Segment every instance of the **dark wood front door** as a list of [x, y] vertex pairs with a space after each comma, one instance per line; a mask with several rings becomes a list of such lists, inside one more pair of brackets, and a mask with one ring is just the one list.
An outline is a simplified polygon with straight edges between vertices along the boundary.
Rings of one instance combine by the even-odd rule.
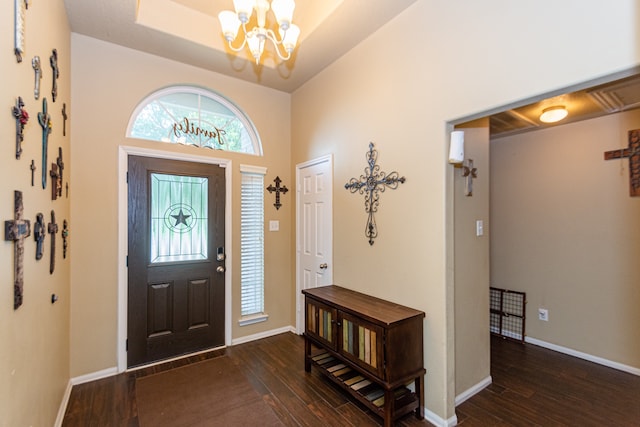
[[224, 245], [225, 179], [224, 168], [216, 165], [133, 156], [129, 156], [128, 163], [128, 319], [127, 366], [131, 367], [213, 347], [224, 345], [225, 272]]

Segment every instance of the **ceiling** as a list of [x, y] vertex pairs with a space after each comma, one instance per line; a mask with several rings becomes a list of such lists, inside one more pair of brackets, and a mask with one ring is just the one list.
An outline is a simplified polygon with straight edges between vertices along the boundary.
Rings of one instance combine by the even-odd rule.
[[[585, 89], [548, 98], [541, 101], [490, 115], [490, 132], [492, 139], [540, 129], [598, 117], [608, 114], [640, 108], [640, 76], [636, 75]], [[539, 117], [544, 109], [553, 106], [564, 106], [569, 112], [568, 116], [562, 121], [552, 124], [541, 123]]]
[[72, 32], [156, 55], [291, 93], [416, 1], [412, 0], [297, 0], [293, 20], [301, 29], [300, 39], [291, 59], [281, 62], [267, 44], [261, 65], [256, 65], [247, 49], [237, 54], [229, 49], [222, 35], [217, 15], [220, 11], [228, 9], [233, 10], [233, 0], [64, 0]]
[[[233, 0], [64, 0], [72, 32], [163, 57], [286, 92], [291, 93], [411, 5], [417, 0], [297, 0], [293, 21], [302, 28], [299, 42], [290, 61], [280, 61], [273, 51], [266, 50], [261, 65], [256, 65], [247, 49], [236, 54], [227, 47], [216, 16], [219, 11], [233, 8]], [[636, 76], [553, 97], [490, 115], [490, 130], [492, 138], [507, 136], [640, 107], [640, 77]], [[569, 117], [556, 124], [543, 124], [538, 117], [543, 109], [554, 105], [564, 105], [569, 111]]]

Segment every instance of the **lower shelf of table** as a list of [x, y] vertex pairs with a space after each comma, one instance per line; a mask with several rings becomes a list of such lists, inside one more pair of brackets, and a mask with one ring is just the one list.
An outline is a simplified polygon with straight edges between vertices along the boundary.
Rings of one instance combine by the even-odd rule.
[[[317, 367], [320, 372], [347, 391], [359, 401], [383, 418], [385, 417], [385, 413], [388, 409], [385, 405], [385, 389], [379, 384], [362, 375], [359, 371], [350, 366], [340, 359], [325, 351], [321, 351], [311, 356], [312, 365]], [[419, 405], [418, 399], [415, 393], [405, 386], [401, 386], [394, 390], [393, 414], [395, 419], [405, 415], [417, 409]]]

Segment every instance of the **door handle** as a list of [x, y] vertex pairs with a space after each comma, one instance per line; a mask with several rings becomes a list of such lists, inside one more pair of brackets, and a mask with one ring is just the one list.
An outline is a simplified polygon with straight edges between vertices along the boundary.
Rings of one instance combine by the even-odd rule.
[[328, 267], [327, 263], [323, 263], [319, 265], [319, 268], [324, 270], [325, 269], [329, 268]]
[[217, 272], [220, 273], [224, 273], [225, 271], [225, 267], [223, 266], [218, 266], [216, 269]]

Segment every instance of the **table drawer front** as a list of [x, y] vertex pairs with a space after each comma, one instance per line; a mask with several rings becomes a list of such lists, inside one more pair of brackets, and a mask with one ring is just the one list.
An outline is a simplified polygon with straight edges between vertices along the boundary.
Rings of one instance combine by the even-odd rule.
[[384, 379], [384, 332], [382, 328], [356, 317], [340, 311], [339, 314], [339, 320], [340, 328], [338, 340], [340, 347], [340, 352], [347, 358], [382, 379]]
[[336, 340], [337, 334], [337, 310], [327, 305], [308, 297], [305, 302], [306, 306], [305, 327], [306, 333], [323, 343], [333, 350], [337, 350]]

